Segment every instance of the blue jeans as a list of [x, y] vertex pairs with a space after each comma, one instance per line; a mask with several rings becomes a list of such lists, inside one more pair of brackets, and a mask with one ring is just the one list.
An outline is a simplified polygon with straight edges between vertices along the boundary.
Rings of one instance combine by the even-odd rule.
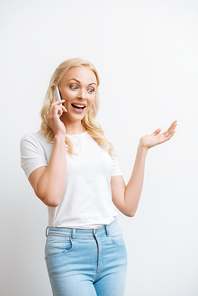
[[125, 245], [122, 234], [116, 219], [108, 225], [95, 229], [87, 230], [53, 227], [47, 227], [46, 235], [47, 237], [45, 249], [45, 257], [50, 281], [53, 293], [54, 296], [124, 296], [125, 283], [127, 264], [127, 254]]

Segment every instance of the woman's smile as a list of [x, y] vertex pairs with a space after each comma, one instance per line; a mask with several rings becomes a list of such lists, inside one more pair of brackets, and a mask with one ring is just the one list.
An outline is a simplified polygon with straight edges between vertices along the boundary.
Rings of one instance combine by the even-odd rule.
[[71, 105], [75, 111], [75, 112], [80, 113], [82, 113], [86, 107], [86, 105], [77, 103], [72, 103]]

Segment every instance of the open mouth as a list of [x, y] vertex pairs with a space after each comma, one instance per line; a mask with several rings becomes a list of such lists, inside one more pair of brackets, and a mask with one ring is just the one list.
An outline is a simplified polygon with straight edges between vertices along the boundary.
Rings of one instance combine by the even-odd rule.
[[80, 109], [84, 109], [86, 106], [74, 104], [70, 104], [75, 108]]

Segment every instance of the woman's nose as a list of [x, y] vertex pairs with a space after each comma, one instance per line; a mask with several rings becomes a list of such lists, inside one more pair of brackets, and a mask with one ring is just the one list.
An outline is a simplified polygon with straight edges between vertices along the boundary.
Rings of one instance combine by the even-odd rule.
[[78, 96], [79, 99], [85, 99], [86, 98], [85, 91], [84, 89], [80, 89]]

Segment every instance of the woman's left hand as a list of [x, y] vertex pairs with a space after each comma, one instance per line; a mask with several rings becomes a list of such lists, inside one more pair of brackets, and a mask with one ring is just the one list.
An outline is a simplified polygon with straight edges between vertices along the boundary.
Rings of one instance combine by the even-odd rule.
[[144, 136], [140, 139], [140, 144], [144, 147], [148, 149], [157, 145], [165, 142], [171, 139], [175, 133], [175, 129], [177, 125], [177, 121], [174, 121], [170, 126], [164, 133], [160, 133], [161, 131], [161, 129], [159, 129], [155, 130], [152, 134]]

